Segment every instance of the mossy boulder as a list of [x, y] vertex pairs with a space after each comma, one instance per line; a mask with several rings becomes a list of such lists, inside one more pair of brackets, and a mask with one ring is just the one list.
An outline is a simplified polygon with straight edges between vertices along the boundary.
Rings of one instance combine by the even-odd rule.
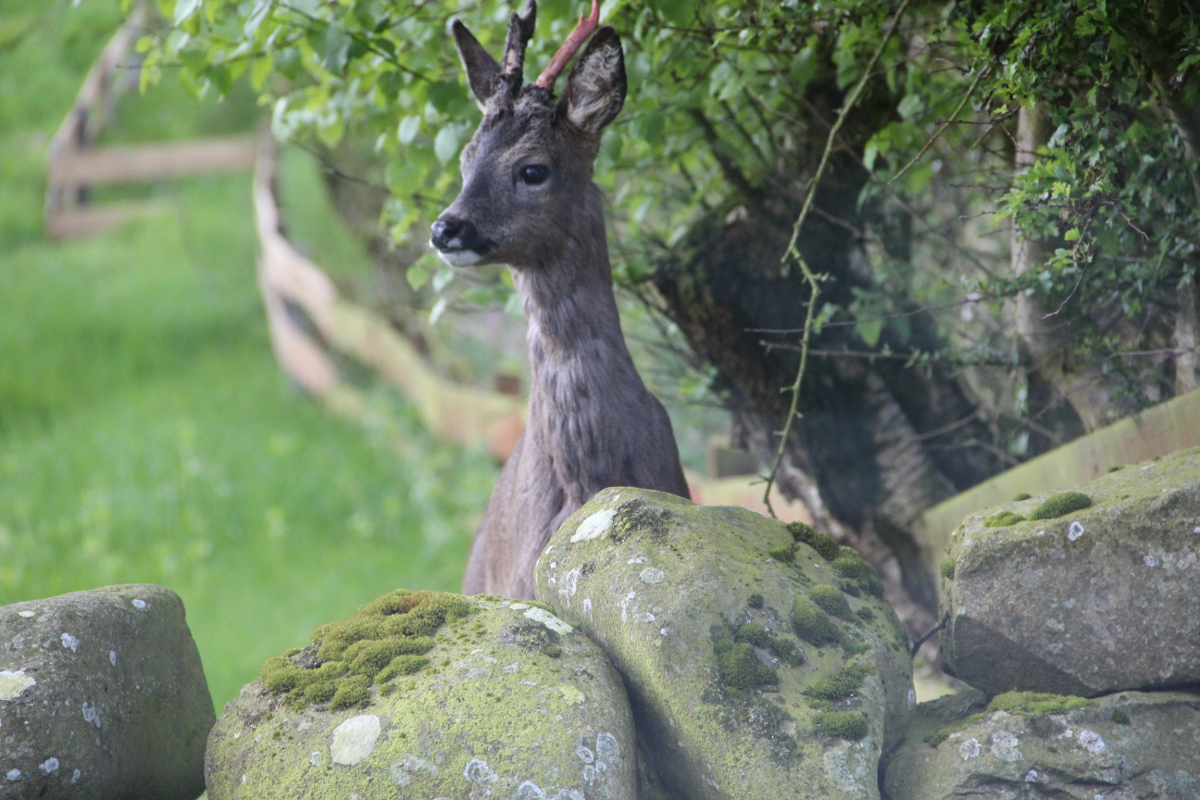
[[357, 797], [420, 798], [624, 799], [636, 796], [636, 758], [631, 716], [622, 681], [601, 651], [584, 636], [541, 606], [494, 598], [398, 590], [367, 604], [355, 617], [316, 629], [312, 643], [266, 662], [261, 676], [228, 705], [209, 738], [207, 772], [209, 800]]
[[638, 734], [652, 782], [666, 788], [649, 794], [699, 800], [706, 798], [878, 798], [877, 767], [881, 751], [900, 741], [914, 699], [907, 636], [890, 606], [878, 596], [878, 579], [865, 560], [805, 526], [789, 527], [742, 508], [697, 506], [671, 494], [615, 487], [602, 491], [556, 531], [535, 569], [535, 595], [603, 648], [625, 679], [639, 727]]
[[168, 588], [154, 585], [119, 585], [0, 607], [0, 798], [76, 798], [90, 800], [125, 797], [152, 800], [191, 800], [204, 790], [204, 743], [216, 717], [197, 649], [187, 625], [182, 600]]
[[1060, 798], [1067, 800], [1154, 798], [1158, 800], [1192, 800], [1200, 795], [1200, 696], [1181, 692], [1144, 693], [1125, 692], [1093, 699], [1030, 693], [1008, 693], [988, 701], [982, 693], [971, 691], [921, 704], [909, 732], [886, 766], [884, 788], [891, 800], [956, 800], [963, 797], [1013, 798]]
[[[1070, 695], [1096, 696], [1122, 690], [1167, 688], [1200, 683], [1200, 614], [1196, 613], [1200, 587], [1200, 449], [1194, 449], [1108, 474], [1070, 492], [1036, 496], [969, 516], [951, 538], [948, 554], [949, 569], [943, 569], [943, 610], [949, 614], [949, 626], [940, 634], [943, 667], [966, 683], [992, 694], [1018, 690]], [[993, 527], [987, 525], [1003, 514], [1028, 518]]]

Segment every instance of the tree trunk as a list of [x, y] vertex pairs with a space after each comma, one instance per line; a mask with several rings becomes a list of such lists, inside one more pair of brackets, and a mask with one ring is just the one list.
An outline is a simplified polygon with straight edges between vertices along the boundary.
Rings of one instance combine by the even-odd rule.
[[1198, 371], [1198, 333], [1200, 312], [1195, 277], [1190, 281], [1180, 285], [1177, 297], [1179, 307], [1176, 313], [1174, 334], [1175, 360], [1175, 386], [1176, 394], [1181, 395], [1197, 388], [1200, 371]]
[[[828, 326], [814, 338], [799, 401], [802, 416], [793, 427], [776, 481], [784, 495], [806, 503], [817, 526], [860, 552], [879, 570], [887, 596], [914, 634], [930, 627], [937, 614], [936, 586], [922, 542], [914, 536], [912, 523], [924, 509], [999, 471], [1002, 465], [987, 447], [993, 437], [951, 373], [939, 365], [907, 369], [902, 358], [883, 353], [941, 349], [932, 318], [913, 306], [906, 308], [913, 329], [906, 340], [887, 324], [875, 348], [867, 348], [848, 326]], [[693, 352], [718, 368], [717, 390], [725, 395], [734, 417], [735, 439], [757, 451], [767, 464], [773, 461], [791, 398], [783, 391], [795, 378], [799, 360], [796, 348], [811, 293], [797, 270], [781, 271], [780, 260], [800, 205], [797, 188], [790, 197], [775, 187], [708, 214], [658, 266], [653, 281], [669, 317], [678, 325]], [[857, 198], [867, 175], [854, 160], [840, 155], [815, 199], [821, 213], [810, 217], [801, 233], [800, 247], [814, 272], [827, 274], [820, 300], [847, 308], [857, 290], [875, 287], [852, 229], [836, 221], [858, 221]], [[791, 330], [786, 336], [765, 332]]]
[[[1114, 405], [1109, 379], [1096, 363], [1073, 364], [1070, 346], [1083, 321], [1072, 313], [1050, 309], [1037, 297], [1022, 293], [1017, 296], [1016, 316], [1018, 333], [1039, 377], [1065, 398], [1078, 415], [1087, 431], [1096, 430], [1111, 421]], [[1045, 145], [1049, 139], [1048, 122], [1041, 109], [1022, 108], [1019, 113], [1014, 164], [1014, 176], [1025, 174], [1035, 161], [1037, 149]], [[1018, 276], [1040, 270], [1053, 248], [1044, 242], [1026, 236], [1014, 223], [1011, 230], [1011, 258], [1013, 274]]]

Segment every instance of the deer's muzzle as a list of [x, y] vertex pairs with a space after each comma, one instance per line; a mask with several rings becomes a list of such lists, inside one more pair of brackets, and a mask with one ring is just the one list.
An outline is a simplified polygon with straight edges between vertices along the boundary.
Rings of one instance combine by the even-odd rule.
[[481, 235], [475, 225], [468, 220], [448, 214], [442, 215], [431, 227], [431, 245], [437, 249], [441, 258], [451, 266], [468, 266], [482, 262], [492, 244]]

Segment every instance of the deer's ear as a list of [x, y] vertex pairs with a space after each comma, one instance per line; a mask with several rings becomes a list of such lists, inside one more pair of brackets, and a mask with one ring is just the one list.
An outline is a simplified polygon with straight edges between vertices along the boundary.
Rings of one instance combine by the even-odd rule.
[[499, 64], [460, 21], [455, 18], [451, 27], [462, 64], [467, 75], [468, 83], [477, 104], [481, 111], [485, 111], [487, 103], [495, 88], [495, 78], [501, 74], [501, 68]]
[[614, 119], [622, 107], [627, 91], [626, 77], [620, 40], [614, 28], [605, 26], [598, 29], [591, 39], [584, 52], [577, 60], [570, 74], [563, 100], [568, 120], [588, 133], [596, 134]]

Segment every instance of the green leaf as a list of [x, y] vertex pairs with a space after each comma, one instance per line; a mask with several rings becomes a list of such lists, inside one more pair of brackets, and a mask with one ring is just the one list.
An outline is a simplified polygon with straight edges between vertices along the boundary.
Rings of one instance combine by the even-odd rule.
[[401, 120], [397, 130], [397, 136], [400, 143], [406, 145], [411, 143], [419, 131], [421, 120], [419, 116], [407, 116]]
[[1078, 228], [1072, 228], [1065, 233], [1063, 237], [1065, 241], [1076, 241], [1080, 239], [1080, 232]]
[[[419, 189], [424, 182], [425, 172], [422, 168], [418, 154], [411, 148], [403, 153], [403, 157], [390, 160], [385, 171], [385, 181], [392, 194], [399, 197], [410, 195]], [[428, 151], [424, 150], [425, 160], [428, 161]]]
[[324, 144], [329, 147], [333, 147], [340, 143], [345, 131], [345, 119], [339, 115], [325, 124], [318, 125], [316, 132], [318, 139]]
[[651, 145], [657, 146], [663, 143], [663, 131], [667, 117], [661, 112], [652, 112], [640, 115], [632, 121], [630, 126], [631, 132], [635, 137]]
[[429, 319], [430, 325], [436, 325], [446, 308], [448, 303], [446, 297], [441, 297], [437, 301], [430, 311]]
[[443, 264], [434, 274], [432, 278], [432, 286], [435, 291], [440, 292], [448, 286], [453, 280], [455, 276], [454, 270], [450, 267]]
[[441, 163], [445, 164], [453, 159], [458, 152], [459, 144], [459, 131], [456, 125], [446, 124], [438, 133], [434, 141], [434, 154]]
[[352, 40], [341, 23], [334, 23], [329, 25], [319, 42], [318, 53], [321, 57], [323, 67], [332, 74], [339, 75], [344, 71], [347, 63]]
[[648, 5], [669, 22], [678, 25], [685, 25], [694, 20], [696, 9], [696, 0], [649, 0]]
[[180, 25], [197, 11], [201, 4], [201, 0], [177, 0], [174, 11], [173, 20], [176, 26]]
[[925, 103], [923, 98], [920, 94], [910, 93], [903, 98], [897, 107], [897, 111], [903, 118], [908, 119], [920, 113], [925, 107]]
[[223, 97], [228, 95], [232, 87], [233, 77], [229, 69], [221, 65], [217, 65], [208, 68], [205, 72], [205, 76], [218, 92]]
[[409, 267], [406, 273], [406, 279], [413, 290], [420, 290], [428, 281], [430, 276], [428, 271], [422, 263], [419, 261]]
[[455, 81], [439, 81], [429, 84], [426, 97], [439, 111], [447, 112], [453, 109], [455, 103], [465, 99], [465, 93], [463, 87]]
[[274, 66], [274, 60], [271, 54], [269, 53], [255, 59], [250, 74], [251, 85], [257, 91], [261, 91]]

